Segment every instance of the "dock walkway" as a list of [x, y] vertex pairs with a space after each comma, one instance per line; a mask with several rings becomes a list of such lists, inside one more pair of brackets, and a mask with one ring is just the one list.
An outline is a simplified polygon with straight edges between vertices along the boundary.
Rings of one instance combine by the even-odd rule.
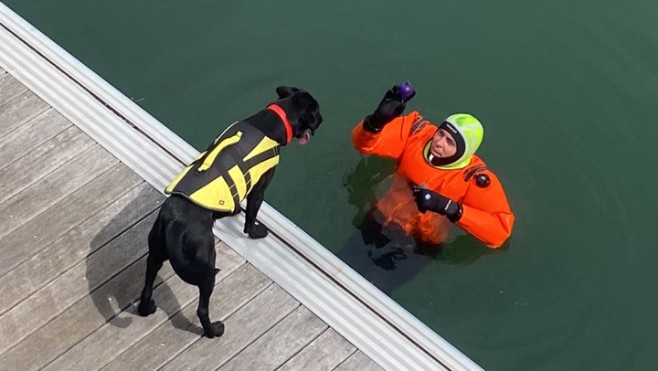
[[204, 339], [196, 314], [198, 294], [196, 288], [181, 281], [165, 263], [153, 295], [159, 310], [146, 319], [136, 314], [136, 305], [143, 283], [147, 250], [146, 237], [164, 196], [10, 74], [0, 67], [0, 177], [3, 191], [0, 198], [0, 370], [139, 370], [186, 370], [377, 370], [381, 368], [328, 325], [224, 243], [217, 241], [219, 275], [210, 306], [211, 319], [225, 321], [226, 331], [222, 338]]

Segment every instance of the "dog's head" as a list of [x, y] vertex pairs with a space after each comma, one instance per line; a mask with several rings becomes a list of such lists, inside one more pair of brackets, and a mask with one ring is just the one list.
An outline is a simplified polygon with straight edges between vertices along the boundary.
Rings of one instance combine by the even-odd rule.
[[320, 112], [319, 103], [307, 91], [294, 87], [280, 86], [275, 89], [279, 98], [275, 103], [281, 107], [286, 113], [293, 130], [293, 137], [298, 138], [300, 144], [306, 144], [319, 127], [323, 120]]

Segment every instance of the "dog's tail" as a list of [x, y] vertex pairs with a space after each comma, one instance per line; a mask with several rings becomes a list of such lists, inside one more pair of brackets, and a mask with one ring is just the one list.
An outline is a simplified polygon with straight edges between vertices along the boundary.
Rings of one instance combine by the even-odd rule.
[[167, 226], [168, 230], [166, 234], [168, 236], [166, 249], [173, 269], [185, 282], [196, 285], [201, 277], [213, 276], [217, 274], [220, 270], [214, 267], [215, 262], [214, 255], [210, 256], [209, 254], [214, 252], [214, 239], [211, 235], [207, 237], [199, 236], [190, 233], [184, 222], [178, 221], [174, 221]]

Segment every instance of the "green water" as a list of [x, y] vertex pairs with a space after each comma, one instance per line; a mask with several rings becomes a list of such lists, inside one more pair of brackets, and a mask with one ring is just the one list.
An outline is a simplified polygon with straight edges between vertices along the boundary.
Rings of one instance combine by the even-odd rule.
[[369, 176], [391, 170], [390, 162], [362, 159], [351, 146], [350, 133], [357, 121], [375, 108], [385, 90], [398, 81], [410, 79], [419, 93], [409, 106], [436, 122], [457, 111], [473, 112], [485, 125], [485, 139], [479, 153], [502, 180], [517, 220], [512, 238], [501, 252], [492, 253], [456, 228], [442, 251], [430, 256], [411, 256], [392, 272], [363, 267], [362, 272], [407, 309], [487, 370], [651, 370], [658, 364], [656, 250], [654, 227], [658, 212], [658, 157], [654, 146], [658, 133], [658, 21], [658, 1], [557, 1], [287, 1], [57, 1], [11, 0], [3, 2], [197, 148], [202, 148], [229, 123], [253, 113], [275, 98], [274, 87], [285, 83], [306, 88], [320, 101], [325, 122], [309, 145], [284, 148], [281, 166], [265, 199], [321, 243], [353, 265], [365, 259], [355, 229], [373, 187]]

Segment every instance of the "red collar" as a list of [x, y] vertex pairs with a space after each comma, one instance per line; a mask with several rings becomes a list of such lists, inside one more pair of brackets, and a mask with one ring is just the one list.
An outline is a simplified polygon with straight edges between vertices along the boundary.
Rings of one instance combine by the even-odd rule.
[[287, 116], [284, 110], [279, 106], [275, 104], [270, 104], [267, 108], [273, 111], [280, 117], [283, 122], [286, 132], [286, 144], [291, 142], [292, 138], [293, 132], [292, 128], [287, 118]]

